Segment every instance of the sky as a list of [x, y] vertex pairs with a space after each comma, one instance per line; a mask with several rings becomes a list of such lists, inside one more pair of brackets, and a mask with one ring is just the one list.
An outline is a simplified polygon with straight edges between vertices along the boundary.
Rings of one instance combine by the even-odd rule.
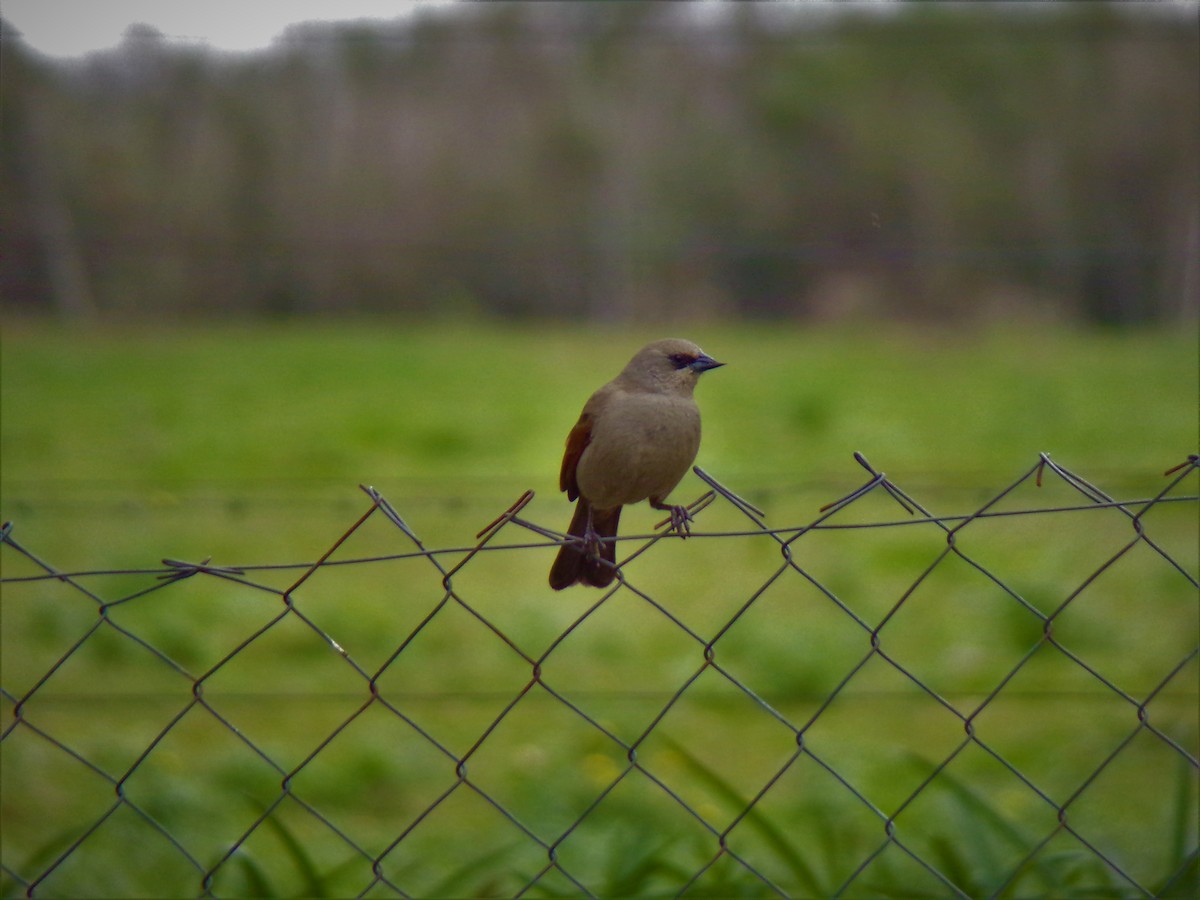
[[[117, 45], [131, 24], [148, 24], [171, 40], [204, 44], [216, 50], [242, 51], [266, 48], [292, 23], [317, 20], [340, 21], [363, 19], [392, 20], [423, 6], [438, 6], [465, 0], [0, 0], [0, 15], [21, 34], [26, 44], [47, 55], [68, 58]], [[1194, 7], [1199, 0], [1167, 0], [1167, 6]], [[889, 0], [859, 0], [861, 5], [890, 6]], [[1018, 8], [1029, 8], [1031, 4], [1021, 3]]]
[[129, 24], [147, 23], [171, 39], [204, 44], [218, 50], [241, 51], [267, 47], [290, 23], [313, 20], [393, 19], [421, 5], [441, 5], [444, 0], [258, 0], [2, 0], [0, 15], [21, 34], [26, 44], [49, 56], [70, 57], [117, 45]]

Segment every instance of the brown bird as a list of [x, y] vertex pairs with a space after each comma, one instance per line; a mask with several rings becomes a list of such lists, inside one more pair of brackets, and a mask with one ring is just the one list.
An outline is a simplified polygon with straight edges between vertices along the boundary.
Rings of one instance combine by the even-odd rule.
[[653, 508], [671, 512], [671, 527], [685, 538], [690, 517], [684, 507], [667, 505], [664, 501], [686, 473], [697, 455], [701, 435], [700, 414], [692, 395], [700, 373], [723, 365], [704, 353], [698, 346], [685, 340], [669, 339], [651, 343], [638, 352], [615, 379], [593, 393], [568, 437], [560, 474], [560, 488], [577, 504], [567, 533], [581, 540], [562, 544], [549, 575], [550, 586], [558, 591], [578, 582], [604, 588], [615, 578], [615, 538], [622, 506], [648, 500]]

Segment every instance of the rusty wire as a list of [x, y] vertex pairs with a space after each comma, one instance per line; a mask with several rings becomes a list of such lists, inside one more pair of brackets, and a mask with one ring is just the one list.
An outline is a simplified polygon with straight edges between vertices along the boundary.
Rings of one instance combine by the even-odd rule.
[[[749, 882], [749, 895], [808, 896], [813, 886], [784, 882], [730, 838], [745, 830], [790, 771], [812, 764], [839, 788], [848, 815], [865, 815], [877, 821], [877, 837], [849, 869], [822, 883], [832, 896], [878, 890], [869, 873], [883, 855], [907, 861], [941, 893], [972, 897], [980, 888], [922, 848], [923, 836], [903, 818], [965, 754], [978, 752], [993, 760], [1054, 822], [989, 883], [986, 893], [1001, 896], [1049, 855], [1048, 848], [1067, 835], [1102, 865], [1114, 896], [1184, 895], [1197, 880], [1196, 830], [1183, 828], [1187, 841], [1152, 878], [1075, 820], [1076, 804], [1135, 741], [1148, 740], [1189, 772], [1187, 791], [1195, 793], [1200, 764], [1195, 745], [1196, 715], [1183, 736], [1157, 723], [1150, 705], [1200, 654], [1196, 643], [1178, 659], [1163, 660], [1152, 688], [1133, 694], [1096, 659], [1083, 657], [1058, 635], [1061, 621], [1095, 581], [1140, 547], [1155, 555], [1172, 578], [1198, 590], [1197, 574], [1156, 540], [1145, 518], [1153, 509], [1200, 502], [1181, 486], [1200, 469], [1196, 455], [1167, 471], [1163, 489], [1150, 498], [1118, 500], [1042, 453], [1030, 468], [973, 512], [939, 517], [856, 453], [868, 477], [861, 487], [821, 508], [815, 520], [803, 526], [769, 527], [764, 513], [701, 469], [694, 470], [709, 489], [688, 507], [695, 518], [717, 503], [744, 521], [744, 527], [692, 533], [693, 542], [753, 537], [777, 544], [779, 559], [715, 632], [702, 634], [637, 582], [625, 567], [670, 538], [665, 531], [619, 538], [625, 552], [614, 583], [537, 653], [523, 646], [455, 582], [481, 555], [541, 550], [570, 538], [525, 516], [534, 493], [527, 491], [464, 546], [428, 548], [384, 496], [366, 486], [370, 506], [317, 560], [304, 563], [219, 565], [164, 559], [158, 568], [60, 572], [17, 541], [11, 523], [0, 534], [6, 553], [14, 553], [41, 571], [0, 580], [8, 586], [58, 582], [90, 601], [98, 615], [32, 683], [0, 689], [10, 713], [0, 743], [34, 740], [84, 767], [107, 786], [110, 800], [88, 821], [58, 822], [60, 835], [31, 858], [14, 856], [6, 839], [1, 872], [5, 895], [55, 893], [54, 876], [115, 817], [131, 814], [170, 847], [191, 880], [158, 886], [170, 895], [222, 896], [221, 879], [263, 834], [283, 807], [294, 804], [321, 826], [321, 840], [349, 856], [358, 895], [418, 896], [392, 865], [449, 799], [465, 792], [496, 812], [541, 860], [533, 869], [495, 858], [488, 871], [505, 874], [513, 896], [535, 896], [565, 890], [596, 897], [605, 890], [563, 859], [562, 851], [626, 782], [649, 783], [693, 824], [707, 850], [693, 868], [664, 876], [668, 894], [685, 895], [724, 865]], [[985, 691], [959, 696], [931, 683], [889, 647], [887, 627], [948, 559], [968, 566], [1037, 623], [1040, 635]], [[253, 738], [207, 696], [230, 662], [284, 622], [302, 626], [345, 662], [360, 685], [354, 708], [331, 730], [313, 733], [298, 765]], [[645, 748], [701, 678], [715, 678], [791, 735], [791, 751], [758, 787], [739, 796], [737, 814], [723, 818], [687, 797], [645, 754]], [[636, 737], [616, 730], [550, 674], [575, 634], [615, 596], [631, 598], [651, 609], [693, 648], [695, 661]], [[799, 578], [859, 630], [865, 650], [802, 717], [780, 708], [725, 662], [722, 641], [775, 584]], [[412, 730], [452, 774], [429, 803], [393, 826], [391, 841], [369, 847], [295, 783], [333, 744], [344, 741], [370, 712], [381, 709]], [[42, 714], [41, 698], [65, 666], [101, 632], [117, 634], [130, 653], [148, 653], [178, 678], [177, 705], [129, 765], [118, 767], [79, 747]], [[167, 825], [149, 802], [128, 786], [185, 718], [198, 711], [210, 717], [276, 778], [279, 790], [223, 838], [220, 853], [205, 852]], [[900, 802], [882, 806], [812, 734], [867, 667], [880, 666], [959, 723], [960, 736], [949, 750], [930, 760], [925, 776]], [[1049, 647], [1095, 690], [1128, 712], [1125, 736], [1073, 772], [1073, 791], [1050, 789], [978, 722]], [[621, 762], [595, 787], [586, 803], [552, 831], [512, 809], [495, 789], [471, 774], [477, 757], [514, 711], [530, 697], [552, 700]], [[384, 681], [438, 617], [454, 608], [482, 627], [478, 641], [498, 642], [526, 673], [524, 682], [462, 748], [438, 735]], [[1130, 536], [1047, 611], [964, 547], [960, 537], [980, 520], [1068, 514], [1085, 529], [1096, 514], [1122, 518]], [[413, 629], [392, 638], [392, 650], [379, 666], [357, 658], [295, 598], [314, 575], [375, 563], [423, 560], [436, 597]], [[198, 577], [223, 581], [274, 597], [279, 606], [200, 673], [177, 661], [172, 653], [115, 619], [114, 611]], [[938, 528], [942, 548], [881, 616], [869, 617], [823, 582], [802, 557], [806, 536], [824, 532], [850, 541], [864, 529]], [[379, 517], [394, 526], [408, 547], [400, 552], [342, 558], [339, 554], [369, 521]], [[1078, 496], [1077, 503], [1001, 509], [1013, 492], [1050, 476]], [[896, 517], [839, 523], [838, 516], [870, 495], [886, 495], [900, 510]], [[95, 583], [117, 575], [150, 580], [138, 589], [108, 599]], [[54, 810], [30, 810], [6, 799], [6, 817], [55, 816]], [[269, 584], [264, 575], [293, 572], [285, 587]], [[49, 777], [27, 762], [18, 779]], [[101, 714], [85, 711], [100, 729], [108, 726]]]

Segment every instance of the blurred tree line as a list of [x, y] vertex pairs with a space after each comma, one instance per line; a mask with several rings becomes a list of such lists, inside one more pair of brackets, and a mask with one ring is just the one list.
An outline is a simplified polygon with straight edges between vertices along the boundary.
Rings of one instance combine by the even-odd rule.
[[0, 95], [2, 308], [82, 316], [385, 311], [620, 320], [712, 315], [821, 318], [880, 315], [951, 320], [994, 316], [1067, 318], [1116, 323], [1194, 319], [1200, 254], [1200, 34], [1196, 4], [870, 5], [500, 3], [442, 8], [391, 23], [295, 25], [267, 52], [233, 55], [170, 42], [146, 26], [133, 26], [119, 48], [72, 61], [44, 59], [4, 26]]

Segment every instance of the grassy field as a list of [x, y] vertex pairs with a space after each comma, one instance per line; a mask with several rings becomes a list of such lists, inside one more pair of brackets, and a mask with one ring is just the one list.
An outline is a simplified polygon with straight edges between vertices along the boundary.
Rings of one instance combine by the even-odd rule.
[[[937, 525], [810, 533], [792, 545], [802, 569], [879, 635], [881, 656], [866, 631], [799, 572], [780, 570], [779, 546], [769, 536], [704, 537], [750, 524], [723, 501], [700, 514], [695, 541], [663, 541], [627, 567], [630, 586], [588, 614], [598, 592], [552, 593], [544, 582], [553, 548], [498, 550], [477, 555], [451, 580], [457, 597], [507, 636], [507, 644], [442, 589], [441, 574], [423, 557], [321, 569], [293, 594], [297, 611], [342, 647], [407, 721], [368, 699], [367, 681], [301, 617], [289, 613], [231, 658], [230, 651], [281, 614], [280, 591], [303, 570], [250, 571], [233, 581], [201, 576], [170, 584], [137, 573], [83, 579], [103, 601], [152, 590], [117, 606], [21, 712], [113, 778], [132, 770], [121, 790], [207, 868], [278, 799], [284, 773], [293, 773], [285, 800], [214, 877], [216, 894], [344, 894], [363, 890], [371, 869], [329, 825], [379, 855], [443, 792], [451, 792], [383, 862], [387, 878], [413, 896], [510, 895], [545, 866], [547, 853], [482, 796], [498, 801], [541, 840], [552, 844], [608, 785], [617, 784], [557, 851], [562, 867], [601, 896], [673, 894], [718, 851], [714, 836], [666, 796], [651, 774], [728, 835], [728, 849], [793, 895], [825, 896], [870, 861], [848, 895], [947, 893], [910, 850], [972, 894], [996, 891], [1027, 856], [1009, 894], [1124, 895], [1131, 889], [1081, 843], [1097, 847], [1142, 883], [1161, 889], [1196, 843], [1196, 771], [1144, 728], [1123, 693], [1146, 705], [1155, 728], [1196, 756], [1196, 658], [1197, 615], [1195, 589], [1145, 543], [1104, 566], [1134, 535], [1120, 511], [988, 519], [965, 528], [959, 546], [1029, 604], [1028, 608], [956, 556], [921, 577], [947, 546]], [[555, 484], [563, 440], [587, 395], [658, 331], [376, 323], [70, 330], [19, 320], [2, 329], [0, 499], [15, 540], [62, 571], [156, 567], [164, 557], [234, 566], [314, 561], [371, 505], [356, 485], [377, 486], [429, 547], [462, 548], [527, 488], [537, 492], [524, 517], [560, 529], [570, 513]], [[706, 423], [699, 465], [763, 509], [772, 526], [802, 525], [868, 478], [850, 456], [857, 450], [934, 513], [970, 513], [1033, 466], [1040, 450], [1122, 500], [1153, 496], [1167, 484], [1161, 473], [1196, 451], [1198, 362], [1194, 334], [1159, 332], [848, 330], [708, 325], [684, 333], [730, 365], [705, 377], [698, 392]], [[113, 783], [23, 727], [3, 742], [4, 864], [23, 878], [47, 865], [115, 801]], [[50, 894], [153, 895], [165, 885], [198, 885], [198, 870], [129, 806], [121, 806], [45, 883]], [[62, 581], [6, 583], [1, 600], [5, 713], [97, 622], [96, 604]], [[1198, 564], [1194, 502], [1149, 512], [1146, 530], [1195, 578]], [[696, 879], [692, 896], [762, 896], [767, 887], [727, 853]], [[404, 553], [412, 543], [377, 514], [339, 548], [333, 560]], [[1041, 797], [979, 744], [969, 743], [927, 789], [910, 796], [965, 739], [964, 722], [912, 678], [973, 718], [981, 739], [1049, 797]], [[1006, 499], [1007, 509], [1080, 504], [1081, 496], [1051, 477]], [[542, 681], [614, 735], [615, 742], [536, 684], [477, 748], [475, 743], [531, 679], [530, 659], [543, 659]], [[903, 521], [906, 512], [877, 491], [834, 521]], [[734, 685], [736, 679], [798, 727], [820, 712], [798, 757], [795, 733]], [[531, 889], [535, 897], [578, 893], [562, 873], [551, 871]], [[628, 534], [647, 534], [660, 517], [638, 508], [623, 519]], [[36, 566], [4, 547], [5, 578], [35, 573]], [[1087, 582], [1053, 626], [1058, 647], [1044, 642], [1044, 619]], [[630, 771], [626, 752], [666, 708]], [[508, 525], [496, 545], [542, 541]], [[140, 753], [183, 708], [189, 710], [140, 763]], [[139, 847], [136, 866], [109, 864], [132, 842]], [[1196, 885], [1195, 867], [1170, 887], [1183, 897]], [[983, 701], [1027, 654], [1033, 654], [995, 699]], [[692, 500], [704, 486], [689, 475], [677, 496]], [[753, 814], [738, 814], [782, 770]], [[901, 844], [885, 842], [884, 818], [893, 816]], [[1067, 807], [1072, 830], [1062, 830], [1054, 804]], [[205, 705], [188, 706], [199, 678]], [[3, 895], [24, 890], [6, 874]], [[465, 757], [470, 784], [454, 773]]]
[[[303, 550], [294, 539], [330, 522], [326, 502], [357, 504], [356, 484], [373, 483], [414, 518], [469, 509], [482, 525], [528, 487], [550, 518], [566, 515], [555, 481], [564, 437], [589, 392], [613, 375], [637, 346], [662, 332], [373, 324], [114, 329], [83, 333], [19, 322], [6, 324], [3, 335], [3, 483], [5, 508], [35, 545], [52, 538], [63, 563], [111, 562], [142, 513], [154, 523], [135, 549], [144, 558], [199, 552], [255, 559], [282, 549]], [[1153, 490], [1162, 470], [1195, 448], [1197, 359], [1193, 333], [1079, 333], [1053, 329], [971, 333], [899, 329], [840, 331], [714, 325], [693, 329], [690, 335], [729, 366], [706, 377], [699, 390], [706, 430], [700, 465], [761, 503], [775, 522], [790, 514], [806, 520], [813, 507], [790, 505], [797, 492], [809, 488], [827, 500], [858, 483], [863, 473], [850, 459], [856, 449], [905, 487], [988, 492], [1031, 466], [1040, 450], [1115, 490]], [[271, 543], [263, 529], [229, 524], [264, 511], [281, 522], [283, 546]], [[85, 522], [86, 541], [63, 534], [73, 521]], [[700, 483], [688, 479], [680, 492], [698, 493]]]

